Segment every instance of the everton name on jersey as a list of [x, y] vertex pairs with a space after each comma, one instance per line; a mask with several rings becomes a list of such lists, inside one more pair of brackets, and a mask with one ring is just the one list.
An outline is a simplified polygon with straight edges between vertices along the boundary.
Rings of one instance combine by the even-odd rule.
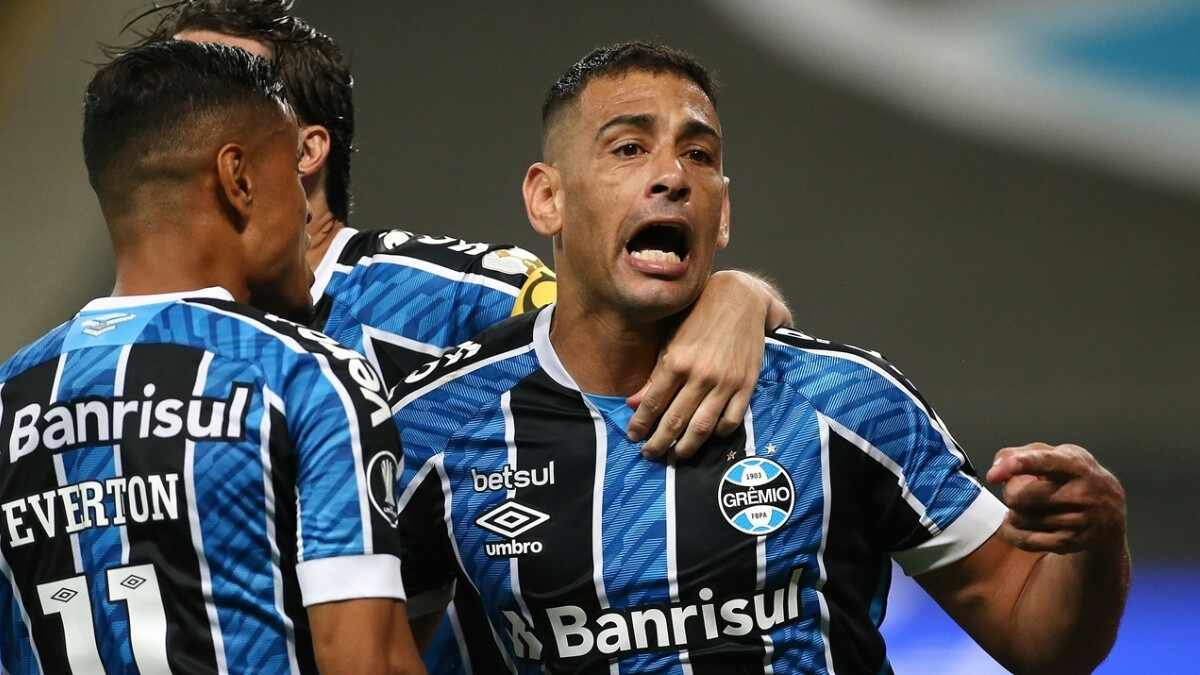
[[317, 270], [312, 293], [316, 311], [311, 326], [366, 355], [380, 370], [391, 388], [422, 364], [506, 318], [549, 304], [555, 300], [555, 274], [531, 253], [517, 247], [467, 242], [457, 238], [414, 234], [403, 230], [361, 231], [345, 228], [338, 233]]
[[7, 674], [116, 674], [317, 673], [305, 606], [363, 597], [403, 597], [394, 505], [398, 442], [381, 378], [363, 357], [316, 332], [235, 304], [225, 290], [212, 289], [174, 295], [103, 299], [0, 366], [0, 669]]
[[631, 413], [620, 400], [581, 393], [561, 365], [549, 340], [553, 307], [506, 322], [448, 353], [399, 396], [395, 408], [405, 451], [399, 499], [405, 582], [412, 616], [442, 609], [458, 568], [471, 602], [460, 589], [449, 619], [471, 672], [708, 673], [877, 673], [889, 670], [880, 632], [893, 559], [914, 576], [944, 566], [972, 552], [999, 528], [1004, 506], [978, 484], [966, 459], [942, 424], [901, 374], [874, 354], [780, 329], [768, 337], [764, 366], [744, 425], [734, 438], [713, 440], [693, 461], [664, 463], [645, 460], [623, 433]]

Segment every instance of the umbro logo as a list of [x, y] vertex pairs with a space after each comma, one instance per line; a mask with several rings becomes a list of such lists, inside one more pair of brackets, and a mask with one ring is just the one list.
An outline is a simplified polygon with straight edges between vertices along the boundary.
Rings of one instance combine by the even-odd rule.
[[478, 526], [504, 537], [513, 539], [531, 530], [550, 519], [549, 515], [513, 500], [507, 500], [499, 507], [492, 510], [480, 517], [475, 521]]
[[93, 337], [97, 337], [115, 330], [120, 325], [136, 318], [136, 315], [124, 313], [118, 313], [86, 320], [82, 324], [82, 332], [87, 335]]
[[508, 539], [508, 541], [496, 541], [486, 542], [484, 548], [487, 555], [494, 558], [515, 558], [530, 554], [541, 554], [544, 550], [543, 541], [533, 540], [516, 541], [516, 538], [532, 530], [550, 519], [549, 515], [510, 499], [482, 516], [475, 521], [478, 526]]

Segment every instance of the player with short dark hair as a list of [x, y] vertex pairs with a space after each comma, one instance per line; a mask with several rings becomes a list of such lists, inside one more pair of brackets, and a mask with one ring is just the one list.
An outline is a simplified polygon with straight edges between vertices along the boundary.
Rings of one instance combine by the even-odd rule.
[[[177, 39], [223, 42], [279, 61], [282, 78], [303, 126], [302, 170], [312, 214], [308, 259], [317, 276], [312, 292], [316, 310], [312, 326], [363, 352], [382, 370], [390, 385], [398, 384], [408, 372], [501, 319], [548, 304], [554, 297], [554, 274], [531, 253], [512, 246], [464, 241], [455, 237], [391, 230], [355, 230], [347, 225], [350, 205], [348, 170], [353, 140], [352, 77], [334, 41], [291, 13], [293, 0], [183, 0], [157, 6], [131, 21], [156, 20], [142, 41]], [[743, 272], [725, 271], [712, 276], [701, 299], [663, 352], [660, 366], [630, 402], [636, 409], [630, 433], [647, 439], [646, 455], [659, 457], [669, 451], [689, 457], [711, 433], [731, 433], [745, 407], [762, 354], [756, 326], [776, 327], [790, 322], [790, 315], [777, 292], [766, 283]]]
[[302, 673], [423, 672], [405, 618], [392, 484], [399, 447], [381, 377], [361, 356], [313, 330], [279, 317], [306, 318], [311, 274], [304, 260], [307, 205], [298, 170], [299, 129], [271, 64], [243, 50], [172, 41], [130, 50], [99, 69], [86, 90], [83, 141], [86, 164], [116, 251], [117, 278], [113, 296], [92, 301], [74, 317], [0, 366], [0, 615], [0, 670], [7, 673]]
[[656, 352], [700, 290], [715, 255], [730, 239], [730, 210], [721, 125], [702, 67], [676, 50], [653, 44], [626, 43], [589, 53], [551, 90], [557, 111], [547, 117], [544, 160], [528, 168], [523, 187], [528, 216], [536, 232], [553, 239], [560, 286], [557, 304], [492, 328], [413, 378], [399, 393], [396, 417], [406, 452], [399, 504], [409, 608], [419, 642], [426, 640], [459, 574], [468, 585], [450, 618], [476, 673], [878, 673], [891, 671], [880, 631], [893, 559], [918, 580], [989, 653], [1015, 672], [1089, 672], [1113, 644], [1130, 578], [1121, 484], [1080, 447], [1036, 444], [999, 451], [987, 478], [1003, 483], [1009, 509], [984, 488], [944, 424], [904, 377], [877, 354], [783, 329], [766, 336], [766, 358], [748, 411], [734, 438], [712, 440], [693, 460], [637, 461], [638, 443], [625, 435], [625, 398], [654, 366]]

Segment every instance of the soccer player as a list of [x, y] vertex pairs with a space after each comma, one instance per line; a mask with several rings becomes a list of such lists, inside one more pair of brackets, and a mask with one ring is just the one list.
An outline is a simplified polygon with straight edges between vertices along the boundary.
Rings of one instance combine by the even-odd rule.
[[86, 91], [83, 142], [86, 164], [117, 254], [117, 279], [113, 297], [99, 299], [0, 366], [0, 671], [14, 674], [423, 673], [405, 618], [392, 484], [399, 447], [380, 375], [359, 355], [311, 329], [280, 319], [307, 315], [311, 274], [304, 259], [306, 204], [298, 170], [298, 125], [270, 64], [237, 48], [176, 42], [135, 48], [98, 70]]
[[[158, 18], [144, 40], [178, 39], [219, 42], [242, 48], [275, 61], [302, 124], [303, 148], [301, 167], [312, 213], [308, 259], [317, 276], [311, 293], [317, 310], [310, 325], [359, 350], [381, 369], [390, 388], [397, 386], [409, 372], [503, 318], [545, 305], [555, 298], [554, 274], [531, 254], [518, 248], [396, 230], [355, 230], [347, 225], [350, 213], [350, 163], [353, 150], [354, 116], [352, 77], [340, 49], [332, 39], [290, 13], [293, 0], [186, 0], [157, 6], [132, 22]], [[790, 313], [771, 286], [743, 272], [717, 272], [671, 341], [664, 345], [661, 361], [629, 402], [637, 408], [629, 426], [634, 437], [646, 437], [645, 454], [691, 456], [712, 433], [731, 433], [744, 413], [762, 357], [761, 325], [771, 328], [791, 323]]]
[[627, 436], [624, 397], [641, 385], [667, 335], [699, 292], [716, 252], [730, 240], [730, 202], [722, 165], [723, 135], [710, 76], [694, 59], [666, 46], [628, 42], [588, 53], [551, 87], [544, 106], [544, 160], [528, 169], [523, 188], [528, 215], [537, 233], [553, 238], [559, 281], [558, 304], [499, 325], [459, 348], [400, 392], [397, 419], [406, 453], [399, 502], [410, 616], [420, 643], [446, 603], [458, 567], [482, 621], [452, 616], [459, 640], [470, 646], [473, 672], [690, 673], [890, 673], [880, 630], [894, 558], [997, 660], [1017, 672], [1087, 672], [1105, 656], [1114, 639], [1130, 575], [1120, 483], [1080, 447], [1035, 444], [1000, 451], [987, 478], [1003, 483], [1008, 508], [984, 489], [940, 419], [899, 372], [876, 354], [783, 329], [771, 333], [753, 401], [735, 438], [712, 441], [694, 460], [636, 461], [639, 444]]

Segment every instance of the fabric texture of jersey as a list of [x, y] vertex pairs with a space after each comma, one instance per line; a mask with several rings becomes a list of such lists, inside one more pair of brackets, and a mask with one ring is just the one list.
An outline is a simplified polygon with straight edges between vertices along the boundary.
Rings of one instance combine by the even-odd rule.
[[549, 304], [555, 300], [555, 275], [533, 254], [513, 246], [466, 242], [457, 238], [414, 234], [403, 230], [359, 231], [345, 227], [336, 236], [317, 271], [312, 297], [317, 310], [311, 326], [366, 355], [379, 368], [391, 388], [414, 370], [440, 355], [445, 349], [465, 341], [506, 318]]
[[305, 606], [364, 597], [403, 597], [393, 491], [399, 448], [382, 380], [363, 357], [316, 332], [236, 304], [224, 289], [179, 294], [99, 300], [0, 367], [0, 661], [6, 674], [317, 673]]
[[[550, 304], [556, 296], [555, 274], [530, 252], [507, 245], [472, 243], [453, 237], [415, 234], [404, 230], [360, 231], [346, 227], [337, 233], [316, 272], [312, 295], [316, 309], [311, 326], [362, 352], [381, 372], [390, 390], [399, 386], [411, 372], [435, 362], [445, 350], [463, 342], [504, 319]], [[433, 672], [460, 672], [464, 666], [458, 658], [450, 622], [442, 621], [427, 651], [426, 666]]]
[[621, 415], [601, 397], [583, 396], [560, 363], [548, 339], [553, 307], [503, 323], [456, 350], [397, 395], [396, 412], [405, 450], [399, 501], [405, 580], [412, 616], [441, 609], [452, 590], [457, 568], [465, 584], [449, 616], [466, 672], [537, 672], [727, 674], [736, 673], [877, 673], [890, 671], [880, 633], [893, 558], [910, 574], [922, 574], [959, 559], [977, 548], [998, 528], [1006, 509], [974, 479], [971, 467], [943, 425], [903, 376], [876, 354], [780, 329], [768, 337], [764, 365], [744, 425], [733, 438], [712, 440], [691, 462], [647, 462], [624, 434]]

